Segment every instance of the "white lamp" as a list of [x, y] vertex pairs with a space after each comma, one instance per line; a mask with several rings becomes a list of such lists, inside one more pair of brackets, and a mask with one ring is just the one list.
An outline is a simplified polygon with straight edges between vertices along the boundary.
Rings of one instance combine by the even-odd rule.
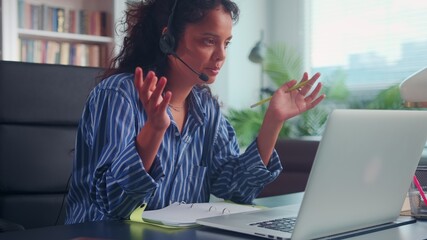
[[400, 85], [400, 94], [405, 106], [408, 107], [427, 108], [427, 67], [426, 67], [406, 78]]

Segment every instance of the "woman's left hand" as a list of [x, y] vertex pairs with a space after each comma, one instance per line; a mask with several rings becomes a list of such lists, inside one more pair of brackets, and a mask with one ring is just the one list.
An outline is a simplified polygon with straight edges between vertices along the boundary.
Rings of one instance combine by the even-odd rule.
[[275, 92], [267, 110], [266, 115], [270, 117], [270, 119], [275, 120], [279, 122], [283, 122], [308, 110], [313, 108], [319, 104], [326, 96], [323, 94], [319, 96], [318, 95], [323, 85], [319, 82], [311, 93], [310, 91], [320, 76], [320, 73], [316, 73], [312, 78], [308, 79], [308, 74], [304, 72], [301, 82], [309, 81], [309, 82], [300, 88], [291, 91], [287, 91], [297, 83], [295, 79], [284, 84]]

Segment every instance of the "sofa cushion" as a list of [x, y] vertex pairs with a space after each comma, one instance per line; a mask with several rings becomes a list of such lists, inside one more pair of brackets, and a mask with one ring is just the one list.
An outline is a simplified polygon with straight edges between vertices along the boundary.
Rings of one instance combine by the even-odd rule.
[[275, 148], [278, 154], [284, 169], [274, 181], [266, 185], [265, 187], [257, 197], [265, 197], [279, 195], [304, 191], [318, 147], [320, 141], [314, 140], [292, 139], [279, 139], [276, 144]]
[[100, 73], [101, 69], [97, 68], [88, 68], [60, 65], [50, 65], [27, 63], [2, 61], [0, 64], [0, 122], [52, 124], [61, 124], [76, 125], [81, 115], [84, 104], [89, 93], [96, 83], [96, 76]]

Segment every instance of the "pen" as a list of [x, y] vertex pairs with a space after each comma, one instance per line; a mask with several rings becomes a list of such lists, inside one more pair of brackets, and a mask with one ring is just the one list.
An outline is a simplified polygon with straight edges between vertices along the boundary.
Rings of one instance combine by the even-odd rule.
[[[310, 81], [306, 80], [308, 81], [301, 82], [287, 89], [286, 92], [290, 92], [306, 85]], [[271, 97], [273, 96], [269, 97], [258, 102], [250, 106], [252, 108], [263, 104], [271, 100], [273, 98]]]
[[427, 206], [427, 199], [423, 190], [415, 174], [413, 177], [413, 181], [419, 192], [426, 206]]

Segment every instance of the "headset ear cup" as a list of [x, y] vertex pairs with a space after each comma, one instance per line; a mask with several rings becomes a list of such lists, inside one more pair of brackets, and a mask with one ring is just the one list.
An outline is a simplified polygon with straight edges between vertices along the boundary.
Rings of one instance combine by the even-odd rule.
[[159, 45], [160, 49], [164, 54], [169, 55], [174, 53], [175, 41], [174, 37], [168, 32], [166, 31], [160, 38]]

